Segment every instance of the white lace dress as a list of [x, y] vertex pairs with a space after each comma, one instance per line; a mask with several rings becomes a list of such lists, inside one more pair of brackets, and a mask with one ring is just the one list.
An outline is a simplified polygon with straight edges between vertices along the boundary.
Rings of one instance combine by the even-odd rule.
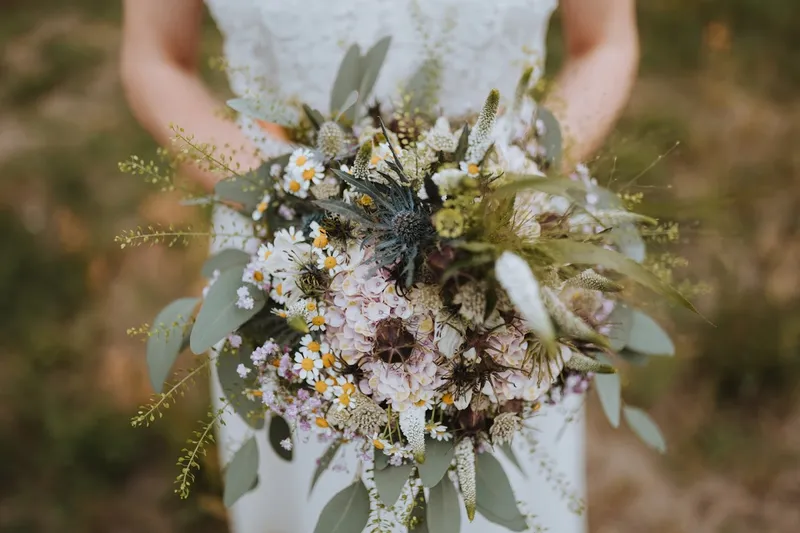
[[[296, 98], [322, 110], [327, 110], [330, 91], [341, 58], [350, 45], [357, 42], [364, 50], [386, 35], [392, 36], [392, 45], [373, 94], [380, 99], [392, 99], [425, 59], [435, 54], [443, 66], [439, 103], [445, 115], [456, 116], [479, 109], [490, 89], [497, 88], [505, 95], [512, 95], [519, 76], [525, 66], [542, 66], [548, 20], [558, 0], [206, 0], [225, 38], [225, 53], [231, 69], [230, 84], [237, 95], [272, 93], [281, 98]], [[501, 456], [523, 510], [533, 516], [531, 523], [554, 533], [583, 533], [586, 519], [573, 511], [584, 492], [584, 431], [581, 398], [575, 396], [562, 407], [546, 408], [533, 422], [539, 443], [534, 450], [520, 438], [515, 443], [525, 476]], [[273, 452], [262, 430], [257, 436], [260, 449], [259, 488], [241, 499], [231, 511], [233, 533], [311, 533], [324, 504], [353, 480], [356, 458], [353, 452], [343, 455], [323, 477], [309, 496], [310, 480], [325, 446], [313, 440], [295, 443], [295, 461], [286, 463]], [[232, 412], [218, 434], [223, 463], [227, 462], [241, 443], [252, 435], [252, 430]], [[213, 219], [218, 233], [244, 232], [249, 221], [227, 209], [218, 208]], [[241, 124], [267, 156], [286, 152], [285, 148], [244, 119]], [[500, 533], [506, 530], [478, 516], [470, 525], [463, 516], [462, 529], [465, 533]], [[212, 242], [212, 250], [246, 243]], [[214, 398], [222, 396], [216, 381], [212, 378]]]

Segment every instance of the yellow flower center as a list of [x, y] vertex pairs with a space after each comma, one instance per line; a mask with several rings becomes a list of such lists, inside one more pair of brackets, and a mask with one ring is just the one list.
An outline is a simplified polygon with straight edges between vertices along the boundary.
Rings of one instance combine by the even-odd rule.
[[442, 398], [442, 402], [447, 405], [451, 405], [455, 402], [454, 401], [452, 394], [448, 393], [445, 393]]
[[313, 168], [309, 168], [305, 170], [304, 170], [302, 174], [303, 180], [304, 178], [307, 182], [313, 179], [316, 175], [316, 170]]
[[329, 353], [326, 353], [322, 356], [323, 366], [327, 368], [330, 368], [333, 364], [335, 360], [335, 357], [333, 353], [327, 352]]
[[282, 310], [277, 313], [277, 316], [281, 317], [279, 318], [284, 318], [284, 319], [288, 317], [288, 313], [287, 312]]
[[326, 234], [322, 233], [314, 239], [313, 244], [315, 247], [319, 248], [323, 248], [327, 246], [329, 242], [329, 240]]
[[262, 255], [262, 259], [265, 260], [267, 260], [272, 255], [272, 251], [270, 250], [266, 250]]
[[345, 407], [349, 406], [350, 402], [350, 396], [347, 394], [342, 394], [339, 398], [339, 402]]
[[263, 213], [267, 208], [267, 203], [263, 202], [262, 202], [258, 204], [257, 209], [258, 212]]
[[310, 301], [306, 303], [306, 309], [308, 312], [312, 312], [317, 310], [317, 306], [316, 302], [312, 301]]
[[539, 411], [541, 408], [541, 404], [539, 401], [532, 406], [532, 410], [535, 412]]
[[[344, 391], [344, 395], [350, 395], [354, 393], [355, 391], [355, 385], [352, 383], [347, 382], [342, 385], [342, 390]], [[348, 400], [349, 402], [349, 397]]]
[[311, 321], [313, 325], [318, 327], [323, 325], [325, 324], [325, 320], [324, 316], [320, 315], [317, 315], [313, 317]]
[[315, 353], [320, 351], [321, 347], [320, 343], [317, 341], [311, 341], [307, 346], [309, 350]]
[[420, 407], [424, 406], [426, 402], [425, 400], [417, 400], [419, 401], [415, 402], [415, 406]]
[[282, 284], [278, 283], [275, 287], [276, 294], [279, 296], [282, 296], [283, 292]]
[[368, 207], [373, 205], [373, 201], [371, 197], [367, 195], [363, 195], [359, 198], [358, 203], [364, 207]]
[[324, 393], [326, 392], [328, 388], [328, 384], [324, 381], [317, 381], [315, 385], [315, 390], [320, 393]]
[[314, 362], [312, 359], [308, 358], [304, 358], [301, 363], [301, 366], [303, 370], [309, 371], [313, 370], [314, 366]]
[[377, 165], [382, 159], [379, 155], [376, 154], [372, 156], [370, 163], [373, 165]]
[[262, 397], [263, 395], [263, 391], [259, 390], [254, 390], [250, 393], [255, 397]]
[[296, 158], [295, 162], [295, 166], [302, 166], [306, 163], [308, 159], [305, 155], [300, 155]]
[[253, 274], [253, 279], [258, 282], [259, 282], [263, 281], [264, 277], [264, 275], [259, 271], [255, 271]]
[[327, 428], [329, 427], [329, 423], [326, 419], [321, 417], [317, 417], [315, 421], [316, 425], [321, 428]]
[[301, 188], [301, 184], [295, 180], [291, 180], [289, 184], [289, 190], [294, 193], [299, 192]]
[[480, 173], [479, 172], [479, 168], [477, 164], [472, 163], [470, 164], [469, 164], [467, 168], [468, 174], [472, 175]]
[[334, 268], [336, 267], [338, 263], [336, 257], [332, 256], [329, 256], [325, 258], [324, 263], [324, 267], [329, 270]]
[[374, 439], [373, 442], [374, 447], [379, 450], [383, 450], [385, 448], [384, 443], [377, 439]]

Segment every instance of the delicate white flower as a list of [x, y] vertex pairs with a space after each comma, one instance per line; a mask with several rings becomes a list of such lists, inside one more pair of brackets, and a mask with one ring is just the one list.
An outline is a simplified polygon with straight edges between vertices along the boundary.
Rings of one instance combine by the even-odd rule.
[[236, 334], [232, 334], [227, 337], [227, 339], [232, 348], [236, 349], [240, 347], [242, 343], [242, 337]]
[[270, 170], [270, 176], [274, 178], [278, 178], [281, 174], [283, 169], [280, 164], [275, 164], [271, 165]]
[[247, 376], [251, 371], [251, 369], [247, 367], [243, 364], [239, 364], [237, 367], [236, 371], [240, 378], [246, 378]]
[[465, 391], [462, 395], [457, 398], [454, 398], [453, 405], [459, 410], [464, 410], [469, 406], [472, 399], [473, 393], [471, 388]]
[[340, 380], [334, 388], [334, 394], [336, 398], [334, 405], [340, 410], [346, 409], [352, 407], [355, 403], [353, 400], [355, 394], [357, 390], [356, 386], [352, 381], [352, 376], [348, 375], [345, 381]]
[[[434, 174], [431, 178], [434, 183], [438, 186], [441, 195], [447, 195], [452, 194], [457, 191], [462, 180], [468, 175], [466, 169], [460, 169], [462, 170], [451, 168], [453, 169], [444, 169]], [[477, 171], [475, 175], [477, 176]]]
[[468, 517], [471, 522], [474, 518], [476, 507], [476, 461], [474, 445], [472, 440], [468, 438], [463, 438], [456, 446], [455, 452], [456, 466], [456, 471], [462, 496], [464, 500]]
[[294, 359], [295, 363], [293, 366], [293, 370], [298, 374], [300, 378], [309, 382], [310, 383], [314, 382], [319, 375], [320, 370], [323, 368], [323, 363], [318, 353], [317, 353], [307, 351], [303, 353], [296, 353]]
[[316, 354], [317, 358], [322, 353], [329, 351], [328, 343], [321, 343], [313, 338], [311, 335], [305, 335], [300, 342], [301, 346], [300, 350], [305, 354]]
[[310, 186], [310, 184], [320, 184], [324, 178], [324, 174], [325, 170], [323, 165], [315, 161], [311, 161], [302, 167], [298, 167], [293, 170], [293, 177], [300, 180]]
[[288, 173], [284, 176], [283, 183], [283, 190], [292, 195], [302, 198], [306, 198], [308, 195], [308, 190], [311, 184], [311, 181], [305, 181], [302, 177], [298, 176], [293, 173]]
[[317, 266], [333, 275], [341, 271], [345, 262], [345, 257], [342, 253], [332, 250], [328, 250], [324, 251], [319, 251], [318, 255]]
[[452, 434], [449, 433], [447, 427], [443, 425], [438, 425], [434, 423], [430, 423], [426, 425], [426, 430], [430, 436], [432, 438], [438, 441], [448, 441], [452, 438]]
[[280, 445], [284, 450], [291, 451], [293, 447], [293, 444], [290, 437], [289, 439], [288, 437], [280, 441]]
[[407, 440], [417, 462], [423, 464], [425, 457], [425, 408], [413, 407], [400, 413], [399, 420], [400, 429]]
[[252, 214], [252, 218], [255, 222], [261, 220], [268, 207], [271, 200], [271, 195], [266, 192], [261, 201], [257, 205]]
[[327, 248], [329, 244], [329, 239], [326, 230], [320, 226], [318, 222], [314, 221], [310, 225], [311, 232], [310, 233], [310, 237], [313, 241], [312, 240], [312, 244], [314, 248], [323, 249]]
[[314, 161], [314, 155], [312, 151], [306, 148], [301, 148], [294, 150], [290, 156], [289, 162], [286, 168], [287, 172], [292, 172], [297, 169], [303, 168], [308, 164]]
[[387, 449], [391, 447], [391, 443], [386, 439], [382, 438], [378, 433], [374, 433], [371, 437], [372, 444], [376, 450], [386, 452]]
[[292, 226], [288, 228], [278, 230], [275, 234], [274, 242], [276, 247], [285, 247], [304, 242], [304, 234]]
[[266, 243], [260, 245], [257, 252], [257, 256], [260, 261], [265, 262], [270, 259], [270, 258], [274, 252], [275, 248], [272, 243]]
[[252, 284], [263, 290], [269, 290], [269, 281], [268, 276], [265, 272], [263, 263], [259, 262], [250, 262], [245, 268], [243, 272], [242, 279], [243, 282]]
[[316, 392], [323, 396], [326, 400], [330, 400], [333, 397], [336, 384], [332, 378], [323, 376], [318, 376], [316, 380], [312, 383]]
[[461, 162], [460, 167], [461, 171], [471, 178], [477, 178], [480, 174], [480, 166], [475, 162]]
[[326, 315], [325, 308], [321, 306], [318, 306], [315, 311], [310, 312], [308, 317], [309, 327], [312, 331], [325, 331], [327, 326], [326, 321]]
[[409, 452], [408, 448], [404, 446], [399, 442], [395, 442], [388, 447], [384, 449], [384, 453], [389, 456], [396, 456], [403, 457], [407, 456]]
[[452, 358], [464, 341], [464, 336], [458, 329], [446, 322], [437, 322], [435, 328], [435, 335], [434, 339], [440, 353], [446, 357]]
[[237, 290], [237, 294], [238, 298], [236, 304], [237, 308], [243, 309], [250, 310], [254, 308], [255, 301], [250, 295], [248, 288], [246, 286], [242, 286]]

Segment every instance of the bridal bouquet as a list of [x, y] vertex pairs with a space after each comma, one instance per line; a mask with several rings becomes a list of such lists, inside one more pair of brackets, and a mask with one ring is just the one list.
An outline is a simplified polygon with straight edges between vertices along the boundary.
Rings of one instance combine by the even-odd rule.
[[[296, 457], [302, 461], [318, 461], [315, 483], [345, 442], [358, 447], [366, 472], [333, 498], [323, 510], [317, 532], [360, 532], [384, 510], [394, 507], [403, 525], [413, 531], [459, 532], [462, 505], [471, 521], [476, 513], [515, 532], [528, 527], [496, 453], [515, 459], [510, 443], [535, 424], [538, 408], [574, 389], [584, 390], [593, 377], [610, 420], [616, 425], [622, 413], [629, 426], [655, 449], [665, 447], [659, 431], [643, 411], [621, 404], [616, 363], [656, 355], [672, 355], [673, 344], [659, 326], [630, 302], [628, 287], [637, 283], [688, 307], [692, 304], [642, 265], [644, 247], [639, 228], [657, 222], [626, 209], [618, 195], [597, 185], [583, 168], [570, 177], [556, 177], [562, 143], [558, 123], [529, 95], [530, 70], [522, 76], [516, 95], [506, 108], [501, 108], [498, 91], [491, 91], [477, 117], [443, 117], [421, 104], [414, 90], [390, 113], [367, 101], [389, 44], [387, 38], [363, 56], [355, 46], [347, 53], [334, 86], [328, 115], [306, 106], [271, 108], [253, 99], [234, 99], [229, 105], [246, 116], [284, 125], [295, 148], [251, 172], [233, 176], [217, 184], [215, 199], [239, 210], [254, 221], [249, 247], [224, 249], [203, 267], [210, 280], [202, 299], [182, 299], [167, 306], [149, 330], [148, 357], [153, 383], [159, 391], [178, 353], [185, 348], [202, 355], [213, 348], [227, 402], [256, 429], [268, 424], [270, 440], [280, 456], [291, 460], [295, 440], [315, 437], [331, 443], [324, 457]], [[257, 483], [258, 452], [253, 438], [236, 453], [226, 471], [225, 502], [230, 505]], [[182, 461], [177, 491], [185, 496], [199, 463], [191, 445]], [[148, 423], [158, 415], [152, 406], [142, 410], [133, 422]], [[179, 382], [157, 400], [171, 402]], [[198, 450], [209, 431], [191, 441]]]

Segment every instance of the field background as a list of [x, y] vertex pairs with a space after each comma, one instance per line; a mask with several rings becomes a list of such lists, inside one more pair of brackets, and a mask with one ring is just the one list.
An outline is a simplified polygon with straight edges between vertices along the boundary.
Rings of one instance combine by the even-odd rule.
[[[671, 316], [681, 355], [638, 372], [624, 389], [626, 398], [649, 409], [666, 433], [671, 452], [662, 458], [650, 452], [625, 430], [611, 431], [593, 397], [590, 401], [589, 510], [592, 533], [706, 533], [795, 532], [800, 522], [800, 408], [798, 401], [800, 365], [800, 4], [794, 0], [645, 0], [639, 7], [643, 51], [640, 77], [625, 115], [596, 165], [600, 179], [631, 179], [666, 154], [638, 180], [647, 194], [645, 211], [682, 222], [681, 252], [691, 261], [679, 277], [708, 283], [714, 291], [698, 300], [716, 327], [678, 313]], [[185, 438], [204, 414], [205, 385], [169, 412], [169, 421], [148, 430], [132, 430], [128, 418], [149, 395], [141, 341], [127, 337], [126, 328], [146, 322], [170, 299], [201, 288], [197, 273], [205, 249], [143, 248], [122, 252], [112, 240], [120, 231], [143, 223], [198, 222], [200, 212], [174, 208], [176, 197], [160, 194], [139, 180], [119, 173], [115, 164], [133, 153], [148, 157], [156, 148], [127, 111], [118, 83], [119, 4], [105, 0], [0, 0], [0, 481], [0, 532], [5, 533], [198, 533], [226, 531], [216, 457], [210, 453], [191, 499], [182, 503], [172, 493], [175, 463]], [[557, 16], [553, 22], [550, 67], [557, 65], [561, 57]], [[208, 21], [206, 57], [219, 53], [220, 39]], [[224, 95], [224, 79], [208, 70], [209, 82]]]

